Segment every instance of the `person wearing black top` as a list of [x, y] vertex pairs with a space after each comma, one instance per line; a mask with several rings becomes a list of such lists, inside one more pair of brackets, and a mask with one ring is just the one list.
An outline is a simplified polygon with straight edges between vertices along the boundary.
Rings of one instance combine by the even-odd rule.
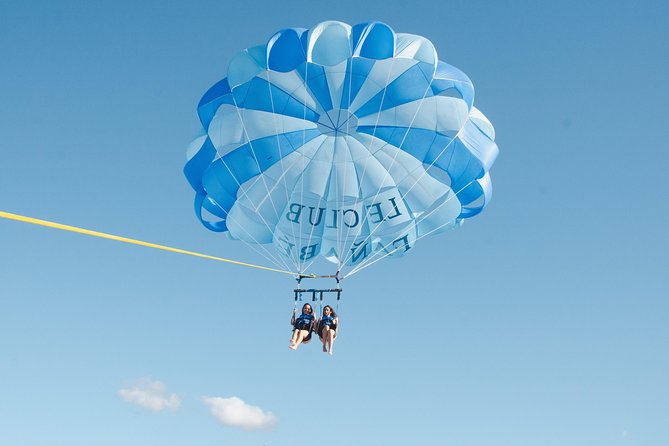
[[293, 327], [293, 334], [289, 346], [292, 350], [296, 350], [298, 346], [302, 343], [306, 344], [310, 341], [312, 332], [314, 328], [314, 324], [315, 320], [312, 308], [310, 304], [306, 303], [302, 306], [302, 311], [299, 317], [296, 317], [296, 309], [294, 309], [292, 318], [291, 319], [291, 324]]
[[322, 343], [323, 347], [323, 352], [327, 352], [329, 355], [333, 354], [332, 350], [334, 341], [337, 334], [337, 330], [338, 318], [331, 306], [327, 305], [323, 308], [323, 313], [317, 324], [317, 332]]

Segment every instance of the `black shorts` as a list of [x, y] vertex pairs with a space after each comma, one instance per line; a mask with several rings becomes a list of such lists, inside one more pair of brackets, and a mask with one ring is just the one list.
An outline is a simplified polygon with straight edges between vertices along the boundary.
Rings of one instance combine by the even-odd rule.
[[302, 330], [309, 330], [311, 326], [311, 322], [304, 321], [302, 320], [303, 321], [298, 321], [294, 326], [295, 329]]
[[[304, 343], [306, 343], [311, 340], [312, 332], [310, 329], [311, 324], [300, 324], [300, 326], [296, 325], [294, 326], [294, 330], [306, 330], [308, 331], [308, 335], [301, 341]], [[305, 327], [303, 328], [300, 327]]]
[[[321, 325], [319, 328], [318, 333], [319, 337], [321, 338], [323, 337], [323, 333], [325, 325]], [[336, 325], [334, 324], [329, 326], [331, 330], [336, 330]], [[336, 333], [335, 331], [335, 335], [336, 337]]]

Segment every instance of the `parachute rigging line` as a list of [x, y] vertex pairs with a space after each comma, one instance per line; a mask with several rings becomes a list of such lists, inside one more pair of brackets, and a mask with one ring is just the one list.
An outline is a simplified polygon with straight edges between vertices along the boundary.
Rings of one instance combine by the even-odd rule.
[[227, 263], [279, 273], [288, 274], [295, 276], [295, 272], [263, 266], [209, 255], [167, 246], [143, 241], [96, 231], [39, 219], [6, 212], [0, 210], [0, 218], [38, 225], [91, 236], [108, 239], [136, 245], [178, 253]]

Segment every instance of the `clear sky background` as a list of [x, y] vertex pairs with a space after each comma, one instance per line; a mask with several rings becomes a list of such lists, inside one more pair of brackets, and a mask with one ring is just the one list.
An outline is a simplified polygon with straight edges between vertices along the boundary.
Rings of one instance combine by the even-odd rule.
[[[458, 230], [423, 240], [407, 258], [380, 262], [345, 282], [340, 333], [333, 358], [323, 354], [315, 342], [293, 353], [287, 347], [294, 280], [285, 276], [0, 219], [0, 445], [217, 445], [284, 446], [313, 441], [348, 445], [561, 446], [669, 445], [669, 303], [667, 296], [669, 204], [665, 167], [669, 159], [667, 139], [669, 9], [662, 1], [347, 1], [26, 1], [0, 0], [0, 210], [36, 217], [245, 261], [263, 261], [248, 248], [202, 228], [192, 212], [193, 194], [181, 172], [187, 146], [199, 128], [194, 108], [204, 90], [223, 77], [228, 62], [238, 50], [264, 42], [279, 28], [312, 26], [328, 18], [353, 23], [381, 19], [397, 31], [424, 35], [434, 43], [441, 59], [465, 71], [475, 83], [477, 105], [494, 124], [501, 153], [492, 170], [494, 196], [489, 208]], [[273, 429], [248, 431], [220, 423], [202, 397], [234, 397], [277, 416]], [[156, 412], [124, 400], [118, 392], [158, 380], [181, 405]]]

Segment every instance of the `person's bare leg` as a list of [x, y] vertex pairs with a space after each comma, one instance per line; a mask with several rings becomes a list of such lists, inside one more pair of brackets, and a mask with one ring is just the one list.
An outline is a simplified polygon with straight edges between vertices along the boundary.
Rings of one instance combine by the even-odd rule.
[[298, 342], [298, 340], [300, 336], [300, 330], [296, 329], [295, 329], [293, 333], [289, 347], [290, 348], [294, 350], [296, 349], [296, 346]]
[[307, 331], [305, 330], [295, 330], [298, 332], [297, 337], [295, 343], [289, 346], [290, 349], [295, 350], [296, 350], [299, 345], [307, 335]]
[[335, 337], [335, 330], [329, 329], [327, 333], [329, 345], [328, 354], [331, 355], [333, 354], [332, 350]]
[[327, 334], [327, 330], [329, 330], [329, 328], [328, 326], [324, 326], [321, 332], [322, 337], [320, 339], [322, 343], [323, 347], [322, 351], [325, 352], [327, 352], [327, 341], [328, 337]]

